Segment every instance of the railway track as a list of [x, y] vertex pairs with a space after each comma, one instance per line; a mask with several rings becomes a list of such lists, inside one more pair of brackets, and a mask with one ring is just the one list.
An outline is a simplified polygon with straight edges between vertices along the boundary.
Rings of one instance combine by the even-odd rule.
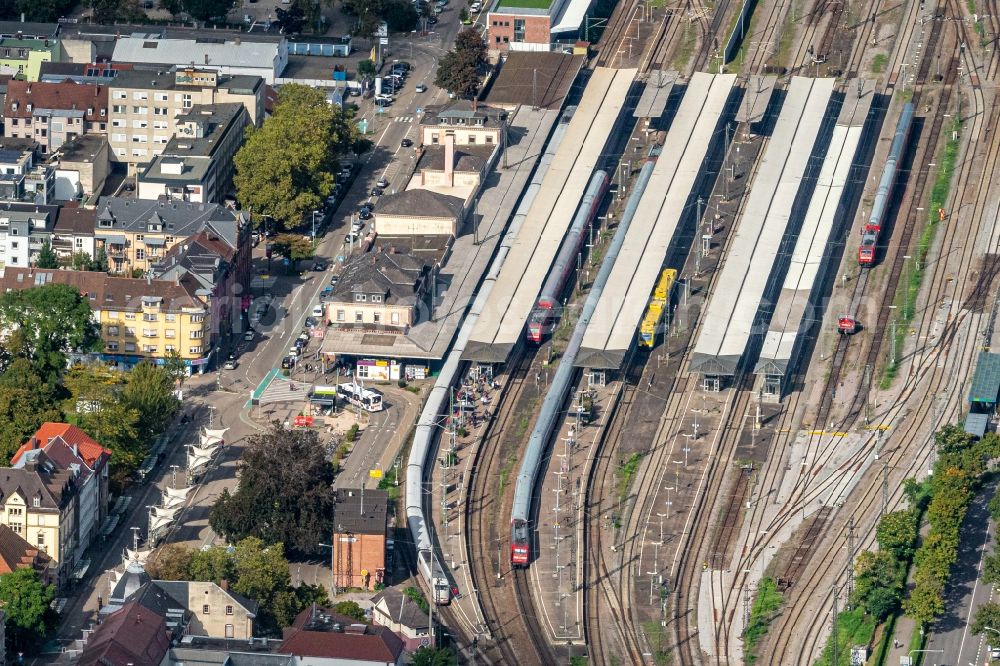
[[508, 459], [516, 452], [517, 434], [525, 400], [530, 400], [528, 376], [534, 356], [522, 352], [509, 364], [513, 369], [506, 379], [495, 417], [485, 433], [470, 468], [470, 496], [465, 506], [466, 536], [474, 589], [478, 592], [487, 625], [482, 631], [493, 639], [488, 643], [480, 640], [479, 648], [488, 663], [550, 664], [554, 656], [540, 623], [536, 621], [530, 593], [510, 570], [508, 526], [512, 483], [497, 489], [496, 481], [511, 474], [512, 464]]
[[[929, 433], [943, 422], [948, 412], [961, 413], [961, 387], [970, 369], [956, 372], [949, 367], [957, 359], [974, 355], [979, 332], [961, 329], [983, 314], [966, 309], [946, 325], [933, 349], [914, 357], [914, 366], [903, 385], [901, 398], [886, 415], [892, 420], [907, 414], [911, 417], [892, 438], [898, 444], [886, 450], [882, 460], [899, 479], [925, 468], [932, 453]], [[928, 272], [925, 291], [920, 300], [929, 304], [920, 313], [916, 328], [917, 339], [924, 339], [934, 328], [939, 308], [934, 306], [946, 300], [954, 304], [963, 296], [970, 302], [979, 302], [993, 280], [980, 280], [973, 267], [973, 252], [956, 253], [962, 243], [989, 233], [986, 249], [994, 249], [1000, 241], [994, 220], [985, 220], [990, 177], [997, 165], [999, 146], [990, 144], [979, 178], [972, 172], [974, 159], [963, 160], [959, 176], [957, 202], [972, 198], [972, 223], [967, 225], [952, 221], [944, 225], [938, 260]], [[824, 631], [814, 629], [798, 647], [790, 641], [791, 622], [783, 619], [799, 613], [816, 611], [798, 594], [772, 632], [776, 637], [775, 654], [793, 664], [815, 656], [825, 635]], [[860, 549], [871, 545], [873, 524], [881, 500], [879, 483], [858, 486], [868, 489], [856, 500], [857, 505], [843, 512], [860, 520]], [[815, 590], [820, 580], [834, 578], [843, 573], [840, 548], [816, 548], [823, 554], [822, 558], [812, 563], [805, 586]], [[979, 91], [974, 91], [975, 125], [968, 131], [973, 139], [996, 130], [1000, 115], [995, 104], [989, 111], [989, 120], [985, 118], [985, 101]], [[901, 500], [901, 492], [892, 492], [889, 510]], [[939, 397], [946, 390], [948, 397], [945, 405], [939, 405]], [[917, 452], [903, 445], [908, 442], [918, 442]], [[868, 471], [870, 476], [882, 473], [879, 465]], [[871, 455], [870, 447], [859, 452], [861, 457]], [[948, 351], [953, 342], [959, 349]]]

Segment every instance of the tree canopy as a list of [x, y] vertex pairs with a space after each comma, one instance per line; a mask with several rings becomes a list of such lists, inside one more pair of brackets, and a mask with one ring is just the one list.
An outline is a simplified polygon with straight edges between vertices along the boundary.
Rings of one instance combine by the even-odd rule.
[[457, 666], [458, 662], [457, 656], [451, 648], [447, 647], [421, 647], [413, 653], [412, 660], [413, 666]]
[[233, 547], [213, 546], [204, 550], [193, 550], [181, 544], [171, 544], [161, 547], [152, 559], [148, 568], [150, 574], [163, 580], [186, 580], [220, 582], [227, 579], [232, 590], [257, 602], [260, 606], [258, 629], [266, 635], [278, 635], [282, 627], [290, 625], [295, 616], [310, 603], [327, 604], [329, 600], [323, 587], [304, 584], [294, 589], [291, 585], [289, 567], [282, 543], [266, 545], [258, 538], [250, 537], [237, 542]]
[[91, 307], [86, 297], [73, 287], [63, 284], [48, 284], [43, 286], [17, 291], [10, 291], [0, 295], [0, 329], [12, 332], [7, 342], [7, 351], [14, 356], [28, 359], [39, 374], [49, 380], [54, 380], [66, 366], [68, 354], [73, 351], [91, 351], [99, 348], [100, 342], [98, 326], [93, 320]]
[[298, 261], [308, 259], [314, 256], [314, 250], [312, 242], [308, 239], [298, 234], [279, 234], [271, 242], [271, 249], [277, 254], [290, 260], [292, 269]]
[[8, 653], [25, 652], [31, 654], [39, 649], [48, 630], [55, 626], [57, 618], [55, 612], [49, 607], [55, 596], [55, 587], [43, 585], [35, 569], [23, 568], [0, 576], [0, 603], [5, 613], [6, 634]]
[[439, 86], [461, 97], [472, 98], [477, 94], [480, 84], [480, 71], [486, 62], [486, 47], [478, 31], [473, 28], [463, 29], [456, 37], [454, 49], [445, 54], [440, 60], [435, 82]]
[[239, 485], [234, 493], [224, 490], [211, 511], [210, 523], [214, 530], [232, 542], [252, 536], [260, 538], [265, 544], [283, 543], [290, 553], [300, 557], [319, 553], [319, 535], [331, 533], [333, 524], [334, 494], [332, 488], [333, 470], [316, 433], [309, 431], [286, 431], [274, 425], [270, 431], [248, 438], [239, 467]]
[[298, 225], [308, 212], [320, 207], [333, 188], [339, 156], [352, 148], [356, 135], [356, 128], [342, 108], [328, 104], [322, 90], [296, 84], [281, 86], [278, 102], [271, 117], [266, 120], [261, 128], [248, 127], [246, 141], [235, 157], [236, 174], [234, 180], [238, 197], [244, 207], [271, 217], [287, 227]]
[[36, 267], [44, 269], [55, 269], [59, 268], [59, 263], [58, 258], [51, 245], [50, 239], [44, 239], [36, 261]]
[[20, 445], [46, 421], [59, 421], [63, 416], [57, 405], [57, 386], [38, 375], [29, 361], [20, 357], [14, 360], [0, 375], [0, 463], [7, 464]]
[[891, 553], [886, 551], [864, 551], [857, 556], [855, 563], [855, 599], [866, 611], [880, 621], [897, 609], [905, 593], [905, 569]]
[[[997, 629], [1000, 624], [1000, 604], [993, 602], [989, 602], [981, 605], [977, 608], [971, 628], [972, 633], [977, 635], [982, 634], [987, 631], [987, 626], [991, 629]], [[991, 633], [991, 640], [996, 644], [995, 634]]]

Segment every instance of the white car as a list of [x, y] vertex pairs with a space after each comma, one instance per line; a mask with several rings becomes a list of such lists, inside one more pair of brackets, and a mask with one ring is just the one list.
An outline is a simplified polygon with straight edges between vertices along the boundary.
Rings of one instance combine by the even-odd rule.
[[255, 332], [251, 329], [251, 330], [246, 331], [244, 335], [244, 340], [249, 342], [254, 340], [255, 336]]
[[427, 91], [427, 87], [426, 85], [421, 83], [422, 84], [417, 84], [415, 87], [415, 92], [419, 93], [423, 93]]
[[477, 2], [473, 2], [470, 6], [470, 10], [475, 13], [476, 13], [480, 12], [482, 7], [481, 3]]

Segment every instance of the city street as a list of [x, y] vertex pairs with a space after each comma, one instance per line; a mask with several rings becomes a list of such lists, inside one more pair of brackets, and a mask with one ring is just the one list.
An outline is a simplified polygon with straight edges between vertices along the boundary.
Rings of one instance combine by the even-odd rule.
[[[149, 483], [127, 490], [132, 499], [113, 536], [92, 546], [86, 557], [92, 561], [86, 576], [74, 586], [63, 608], [63, 621], [58, 634], [59, 648], [68, 647], [95, 620], [99, 600], [107, 600], [109, 570], [121, 564], [123, 548], [132, 546], [135, 530], [145, 541], [149, 507], [160, 503], [160, 490], [171, 483], [173, 465], [182, 470], [177, 479], [182, 481], [186, 460], [185, 446], [196, 443], [202, 426], [228, 427], [223, 449], [195, 490], [165, 540], [183, 542], [195, 547], [214, 543], [219, 539], [207, 524], [212, 504], [223, 489], [233, 487], [243, 439], [264, 428], [251, 418], [247, 404], [250, 392], [281, 359], [301, 330], [322, 289], [327, 286], [330, 273], [308, 271], [284, 276], [278, 260], [267, 262], [261, 245], [254, 256], [254, 277], [266, 276], [266, 288], [255, 290], [255, 297], [266, 291], [274, 295], [271, 314], [256, 327], [259, 333], [241, 357], [237, 369], [192, 377], [185, 382], [183, 411], [194, 418], [185, 425], [175, 424], [176, 439]], [[361, 169], [339, 208], [334, 211], [317, 246], [317, 257], [331, 262], [342, 261], [350, 249], [343, 241], [353, 213], [366, 201], [373, 183], [383, 176], [390, 180], [389, 192], [404, 186], [412, 165], [413, 150], [399, 147], [405, 135], [416, 139], [417, 110], [427, 104], [445, 102], [448, 95], [432, 86], [437, 60], [457, 30], [457, 19], [450, 27], [442, 20], [440, 40], [417, 42], [404, 54], [413, 67], [409, 82], [387, 114], [373, 114], [373, 149], [360, 157]], [[369, 469], [391, 463], [417, 415], [421, 398], [409, 391], [389, 389], [391, 408], [373, 418], [346, 464], [342, 477], [349, 486], [359, 482]], [[300, 580], [325, 579], [321, 572], [302, 573], [302, 567], [314, 568], [316, 564], [297, 565]], [[66, 660], [68, 656], [52, 654], [36, 659], [40, 664]], [[413, 86], [422, 81], [430, 87], [425, 94], [414, 93]], [[314, 343], [306, 352], [305, 361], [318, 346]], [[363, 101], [362, 110], [370, 112], [370, 105]]]

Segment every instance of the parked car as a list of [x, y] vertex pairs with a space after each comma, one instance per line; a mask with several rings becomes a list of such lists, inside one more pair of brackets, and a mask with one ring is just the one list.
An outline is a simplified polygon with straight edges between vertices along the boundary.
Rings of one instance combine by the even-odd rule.
[[255, 340], [255, 332], [252, 328], [244, 333], [243, 339], [248, 342]]
[[326, 264], [322, 262], [315, 262], [313, 265], [313, 270], [321, 272], [326, 270]]
[[339, 275], [333, 275], [330, 280], [330, 284], [331, 286], [335, 286], [339, 281]]
[[318, 322], [316, 318], [311, 316], [308, 316], [305, 321], [305, 325], [309, 328], [312, 328], [316, 326]]
[[438, 18], [435, 16], [431, 16], [427, 18], [427, 24], [430, 25], [436, 25], [438, 22]]
[[360, 236], [357, 234], [352, 232], [345, 235], [345, 244], [352, 244], [360, 242]]
[[290, 369], [294, 365], [295, 359], [289, 356], [287, 356], [282, 359], [281, 364], [281, 369]]
[[322, 300], [328, 298], [332, 295], [333, 287], [327, 285], [322, 291], [320, 296]]
[[422, 84], [417, 84], [415, 87], [415, 92], [419, 93], [423, 93], [427, 91], [427, 87], [426, 85], [421, 83]]
[[366, 221], [372, 219], [372, 213], [370, 209], [362, 208], [359, 212], [359, 218]]
[[384, 98], [377, 98], [373, 101], [375, 105], [383, 108], [391, 106], [392, 102], [391, 99], [388, 100]]
[[370, 192], [370, 196], [380, 196], [384, 193], [383, 189], [378, 187], [374, 187]]
[[235, 355], [231, 353], [228, 358], [223, 365], [223, 369], [228, 370], [232, 370], [236, 368], [238, 364], [237, 360]]
[[405, 148], [411, 147], [413, 145], [413, 141], [411, 139], [407, 138], [403, 138], [401, 142], [401, 146]]
[[389, 182], [385, 176], [383, 176], [377, 181], [376, 185], [382, 188], [386, 188], [389, 186]]
[[[352, 223], [351, 232], [359, 235], [363, 230], [365, 226], [364, 221], [356, 220]], [[331, 285], [334, 285], [338, 279], [335, 275], [335, 279], [331, 281]]]
[[473, 12], [477, 13], [481, 11], [482, 6], [480, 2], [473, 2], [470, 6], [470, 10]]

